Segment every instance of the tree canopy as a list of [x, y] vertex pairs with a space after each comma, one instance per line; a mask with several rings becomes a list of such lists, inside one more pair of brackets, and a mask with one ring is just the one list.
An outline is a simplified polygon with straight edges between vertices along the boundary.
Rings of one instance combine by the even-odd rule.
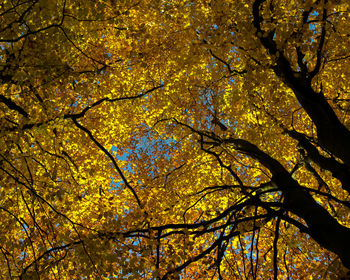
[[350, 6], [347, 1], [327, 0], [171, 0], [2, 0], [0, 8], [0, 279], [339, 279], [350, 269], [350, 102], [350, 35]]

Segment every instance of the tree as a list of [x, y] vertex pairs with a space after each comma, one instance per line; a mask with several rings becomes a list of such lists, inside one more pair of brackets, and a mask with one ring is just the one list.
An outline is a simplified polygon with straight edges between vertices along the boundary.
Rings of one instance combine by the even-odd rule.
[[0, 276], [7, 279], [181, 279], [333, 279], [345, 274], [350, 267], [350, 232], [349, 199], [350, 183], [349, 52], [349, 4], [334, 0], [150, 1], [6, 0], [0, 5], [0, 110], [1, 114], [0, 163], [1, 261]]

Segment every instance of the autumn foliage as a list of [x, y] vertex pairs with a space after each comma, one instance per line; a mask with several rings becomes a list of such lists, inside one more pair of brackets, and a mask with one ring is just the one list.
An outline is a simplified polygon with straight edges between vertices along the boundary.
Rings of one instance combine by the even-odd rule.
[[323, 0], [58, 0], [2, 0], [0, 7], [0, 279], [323, 279], [341, 279], [350, 268], [350, 95], [350, 6], [348, 1]]

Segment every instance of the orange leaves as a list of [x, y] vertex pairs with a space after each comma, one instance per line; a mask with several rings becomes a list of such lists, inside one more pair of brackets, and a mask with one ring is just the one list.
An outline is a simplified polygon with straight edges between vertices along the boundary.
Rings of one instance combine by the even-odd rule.
[[[329, 280], [341, 270], [333, 254], [323, 249], [311, 238], [313, 226], [304, 214], [313, 215], [316, 208], [288, 200], [291, 194], [322, 207], [335, 225], [349, 226], [347, 180], [348, 167], [320, 141], [314, 115], [305, 109], [301, 96], [311, 92], [325, 101], [344, 125], [349, 127], [348, 68], [349, 46], [347, 4], [321, 1], [260, 1], [242, 1], [123, 1], [41, 0], [21, 2], [5, 1], [0, 7], [0, 119], [0, 210], [4, 216], [0, 223], [0, 278], [78, 279], [82, 278], [97, 279], [268, 279], [273, 278], [310, 279], [317, 274]], [[330, 240], [338, 242], [328, 231], [322, 246]], [[317, 98], [308, 101], [318, 109]], [[308, 201], [299, 193], [310, 194]]]

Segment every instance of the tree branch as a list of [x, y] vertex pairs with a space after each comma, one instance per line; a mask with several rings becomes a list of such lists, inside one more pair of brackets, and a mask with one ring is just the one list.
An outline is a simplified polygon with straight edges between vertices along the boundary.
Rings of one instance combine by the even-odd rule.
[[29, 115], [28, 114], [24, 109], [11, 100], [11, 99], [4, 96], [0, 94], [0, 102], [4, 103], [9, 109], [16, 111], [20, 114], [27, 118], [28, 118]]

